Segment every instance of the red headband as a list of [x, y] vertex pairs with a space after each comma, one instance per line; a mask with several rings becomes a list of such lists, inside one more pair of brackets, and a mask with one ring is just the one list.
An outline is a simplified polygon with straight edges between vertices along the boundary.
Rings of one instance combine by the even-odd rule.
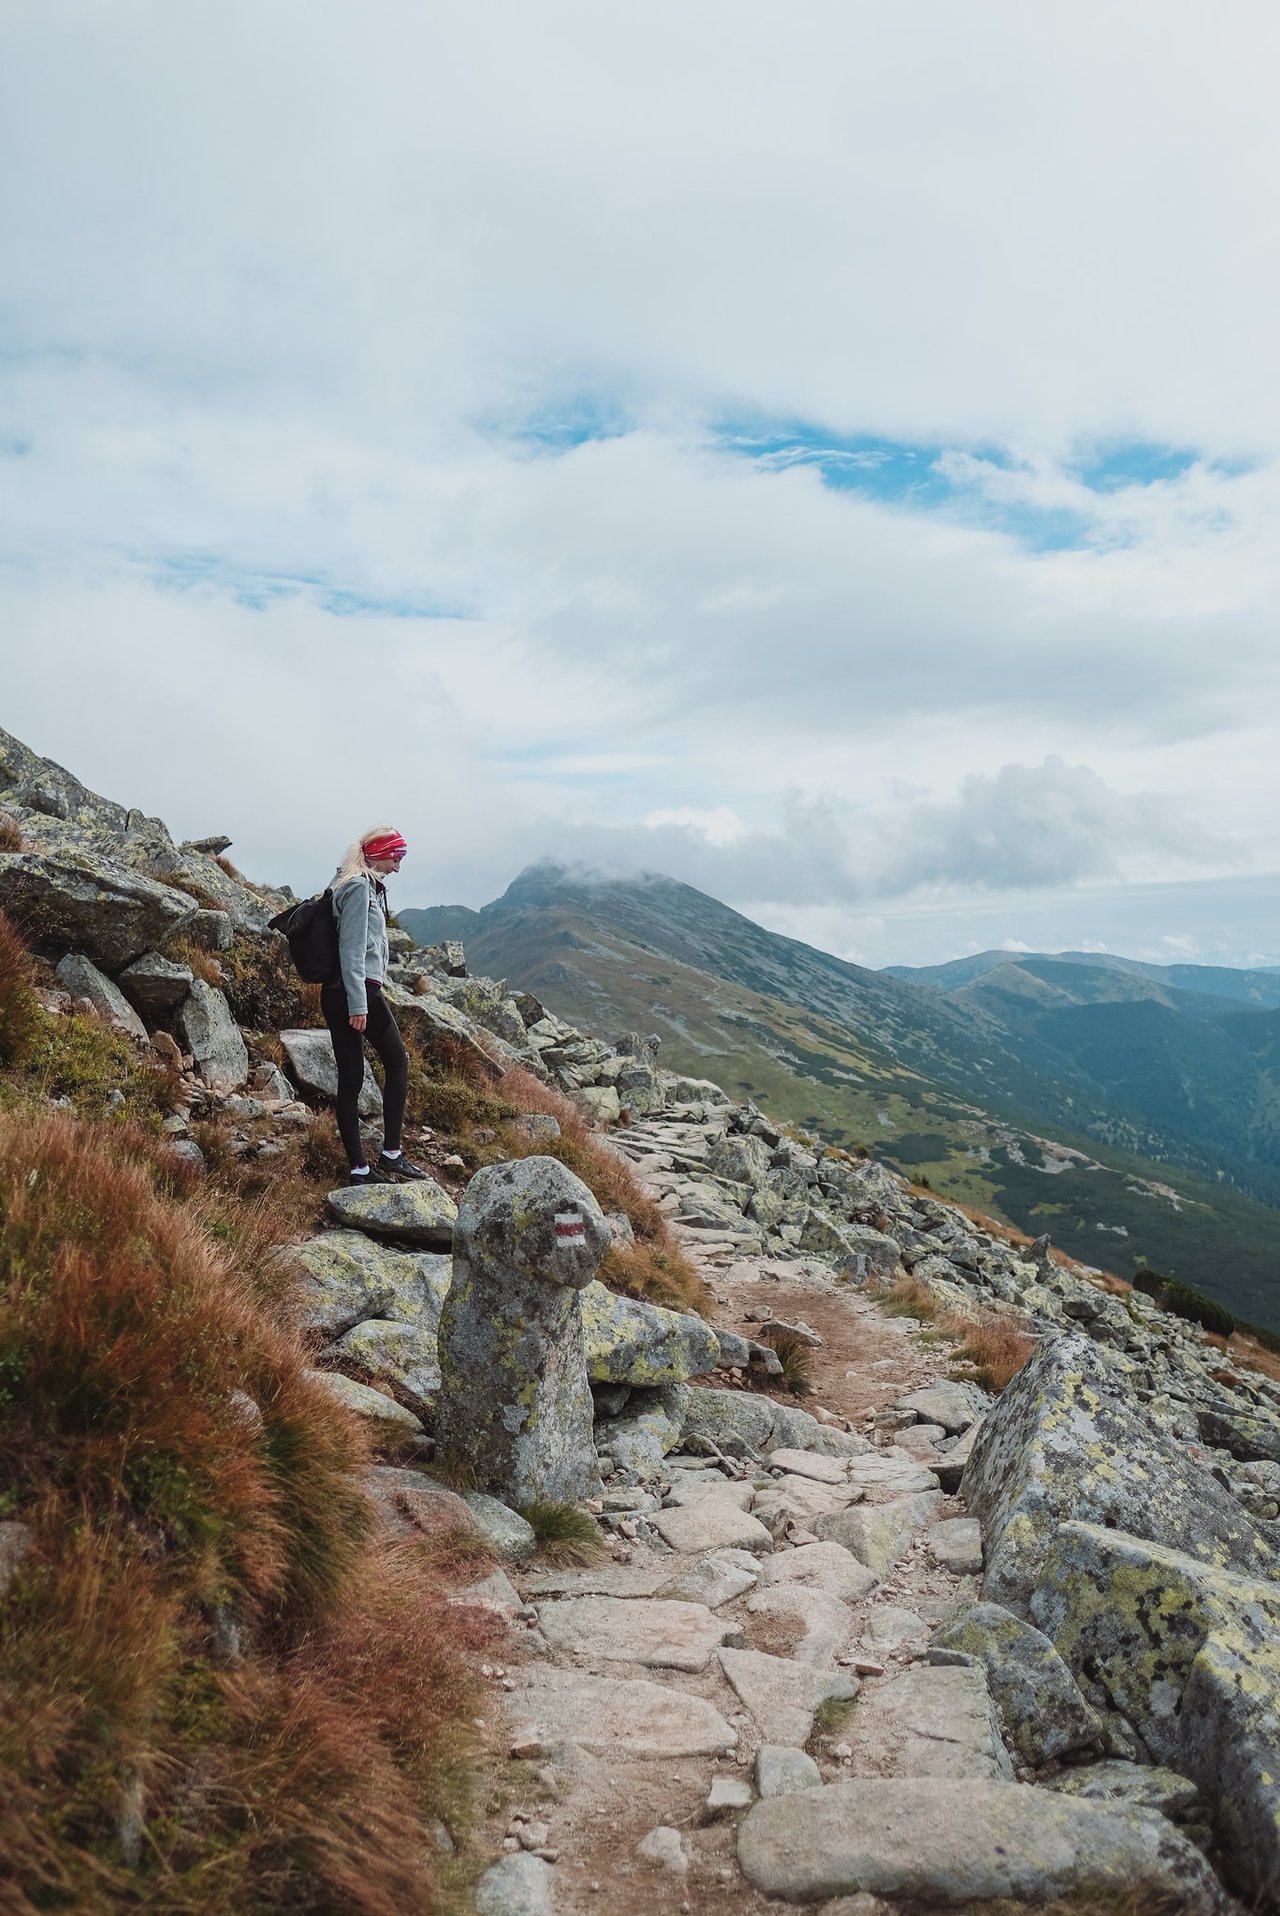
[[403, 855], [407, 850], [406, 840], [398, 832], [392, 831], [364, 841], [362, 849], [366, 859], [386, 859]]

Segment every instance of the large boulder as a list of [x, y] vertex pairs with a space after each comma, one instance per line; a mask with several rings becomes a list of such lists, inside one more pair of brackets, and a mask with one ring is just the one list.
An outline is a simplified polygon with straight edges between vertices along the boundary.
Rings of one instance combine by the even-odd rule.
[[1264, 1410], [1210, 1409], [1199, 1412], [1198, 1424], [1202, 1440], [1207, 1444], [1227, 1450], [1232, 1457], [1241, 1461], [1264, 1461], [1280, 1463], [1280, 1417]]
[[863, 1778], [760, 1800], [738, 1829], [738, 1860], [749, 1882], [766, 1896], [805, 1905], [865, 1893], [927, 1906], [1011, 1900], [1041, 1908], [1068, 1897], [1081, 1897], [1080, 1907], [1108, 1907], [1114, 1898], [1133, 1896], [1133, 1907], [1175, 1909], [1182, 1916], [1225, 1916], [1226, 1901], [1204, 1856], [1159, 1814], [1118, 1808], [1002, 1781], [969, 1781], [928, 1778]]
[[56, 969], [59, 980], [72, 997], [87, 1000], [99, 1014], [133, 1037], [146, 1041], [147, 1033], [144, 1024], [118, 987], [108, 978], [82, 953], [69, 953], [59, 963]]
[[[290, 1079], [301, 1089], [332, 1099], [336, 1098], [338, 1085], [336, 1060], [329, 1031], [323, 1028], [303, 1028], [281, 1031], [280, 1038], [287, 1060]], [[364, 1079], [358, 1101], [358, 1115], [367, 1118], [379, 1116], [382, 1108], [381, 1093], [366, 1058]]]
[[595, 1493], [600, 1481], [593, 1441], [593, 1403], [587, 1374], [580, 1294], [592, 1280], [610, 1240], [610, 1230], [591, 1191], [555, 1159], [534, 1157], [484, 1168], [471, 1180], [459, 1211], [454, 1237], [453, 1282], [441, 1316], [438, 1342], [442, 1377], [437, 1434], [443, 1451], [465, 1461], [477, 1487], [517, 1506], [582, 1498]]
[[1210, 1564], [1267, 1579], [1280, 1570], [1277, 1553], [1229, 1492], [1135, 1404], [1123, 1367], [1084, 1337], [1063, 1337], [1038, 1349], [985, 1417], [962, 1481], [962, 1493], [972, 1513], [981, 1519], [987, 1551], [983, 1596], [1024, 1616], [1060, 1524], [1070, 1520], [1103, 1525], [1155, 1543], [1182, 1549]]
[[223, 993], [201, 980], [195, 979], [177, 1014], [177, 1025], [186, 1048], [192, 1053], [201, 1078], [216, 1091], [232, 1091], [245, 1084], [249, 1073], [249, 1056], [243, 1037]]
[[596, 1280], [583, 1289], [581, 1301], [588, 1374], [596, 1382], [651, 1386], [682, 1381], [713, 1369], [719, 1354], [718, 1339], [710, 1326], [694, 1313], [680, 1313], [610, 1292], [603, 1284]]
[[1034, 1618], [1075, 1672], [1084, 1674], [1136, 1729], [1153, 1758], [1198, 1783], [1212, 1803], [1215, 1827], [1232, 1880], [1249, 1895], [1267, 1899], [1280, 1883], [1280, 1582], [1246, 1577], [1204, 1562], [1193, 1555], [1092, 1524], [1067, 1522], [1060, 1525], [1031, 1606]]
[[195, 901], [184, 893], [94, 852], [83, 850], [74, 855], [35, 851], [0, 854], [0, 908], [17, 924], [31, 944], [42, 950], [82, 952], [109, 973], [117, 972], [176, 930], [196, 909]]

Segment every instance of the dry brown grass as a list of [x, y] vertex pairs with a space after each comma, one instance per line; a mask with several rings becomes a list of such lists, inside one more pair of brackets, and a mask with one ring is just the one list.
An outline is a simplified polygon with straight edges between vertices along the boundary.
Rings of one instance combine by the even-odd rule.
[[[347, 1910], [366, 1916], [435, 1907], [430, 1817], [455, 1817], [474, 1708], [471, 1666], [490, 1625], [446, 1603], [452, 1578], [475, 1569], [430, 1547], [372, 1552], [367, 1507], [352, 1477], [366, 1455], [359, 1427], [307, 1379], [304, 1347], [271, 1311], [279, 1283], [265, 1274], [269, 1219], [248, 1206], [238, 1228], [219, 1234], [236, 1201], [201, 1188], [144, 1133], [24, 1111], [0, 1117], [0, 1468], [5, 1515], [31, 1525], [35, 1541], [0, 1602], [0, 1907], [24, 1915], [39, 1908], [229, 1916], [246, 1909]], [[118, 1814], [127, 1787], [140, 1789], [144, 1845], [136, 1868], [121, 1851]], [[212, 1620], [232, 1614], [243, 1628], [245, 1656], [224, 1667], [215, 1661]], [[232, 1391], [244, 1391], [261, 1415], [246, 1419]]]
[[18, 853], [24, 849], [23, 833], [18, 820], [6, 811], [0, 810], [0, 853]]
[[924, 1282], [908, 1273], [876, 1295], [881, 1309], [890, 1315], [911, 1317], [930, 1324], [933, 1334], [954, 1344], [953, 1361], [971, 1381], [998, 1395], [1031, 1357], [1037, 1340], [1007, 1316], [979, 1309], [969, 1316], [948, 1309]]
[[28, 1062], [41, 1040], [46, 1020], [34, 990], [34, 966], [26, 945], [7, 917], [0, 911], [0, 1067], [10, 1069]]

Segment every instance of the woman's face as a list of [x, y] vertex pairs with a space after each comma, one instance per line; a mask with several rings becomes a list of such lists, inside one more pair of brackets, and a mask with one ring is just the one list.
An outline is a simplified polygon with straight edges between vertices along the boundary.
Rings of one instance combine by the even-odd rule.
[[381, 875], [395, 874], [399, 870], [401, 862], [405, 854], [401, 852], [390, 857], [380, 858], [368, 858], [366, 861], [372, 871]]

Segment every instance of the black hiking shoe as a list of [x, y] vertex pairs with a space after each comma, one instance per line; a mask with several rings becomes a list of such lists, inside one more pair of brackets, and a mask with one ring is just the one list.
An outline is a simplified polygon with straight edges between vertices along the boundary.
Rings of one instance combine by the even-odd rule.
[[398, 1180], [411, 1181], [428, 1179], [431, 1175], [421, 1167], [413, 1163], [402, 1154], [398, 1157], [391, 1159], [384, 1151], [379, 1157], [373, 1169], [380, 1173], [384, 1181], [393, 1181]]
[[366, 1172], [358, 1174], [354, 1171], [349, 1172], [348, 1183], [353, 1189], [386, 1184], [392, 1181], [384, 1170], [377, 1164], [371, 1164]]

